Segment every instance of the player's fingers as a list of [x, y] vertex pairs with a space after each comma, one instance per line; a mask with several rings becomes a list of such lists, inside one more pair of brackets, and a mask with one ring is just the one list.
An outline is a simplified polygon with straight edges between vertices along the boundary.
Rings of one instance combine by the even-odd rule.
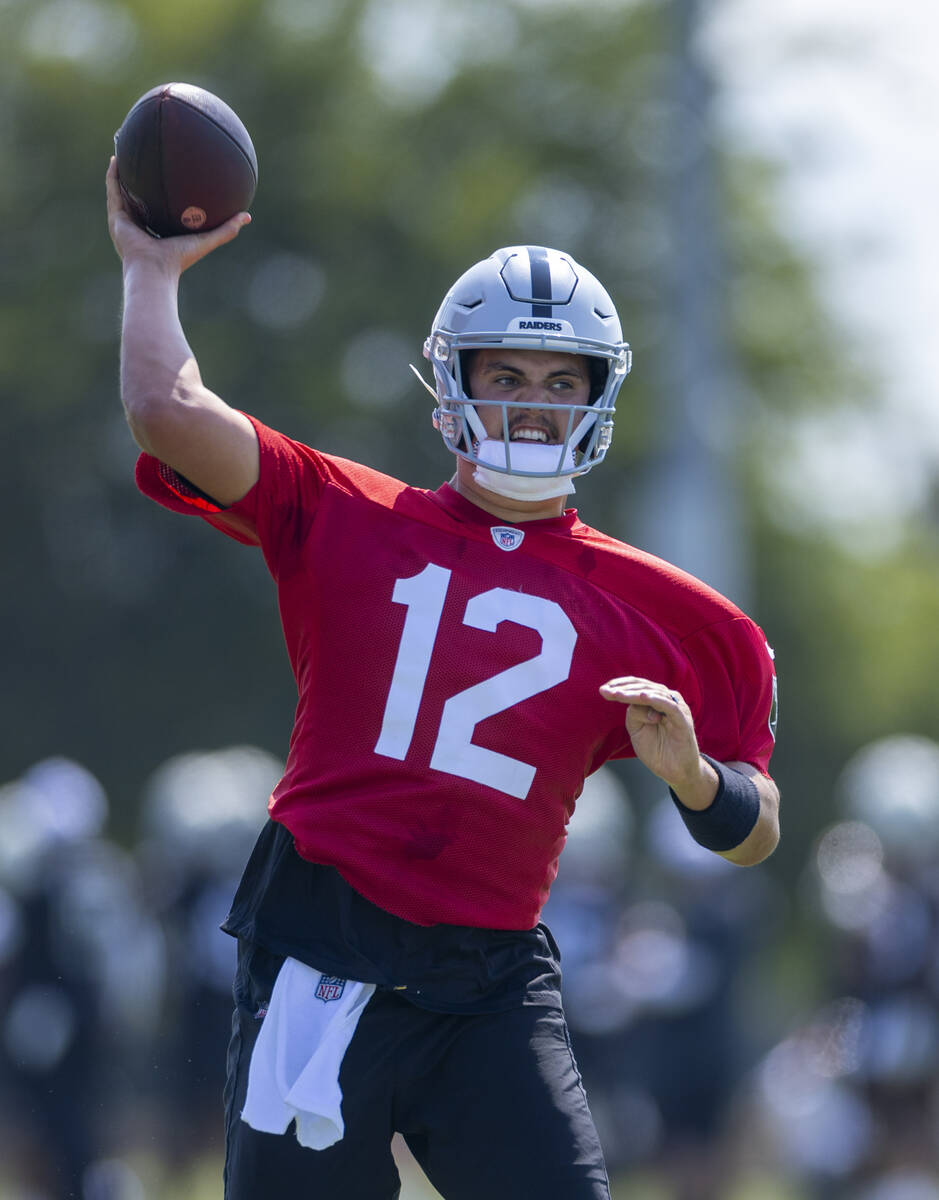
[[209, 237], [216, 236], [213, 247], [224, 244], [234, 239], [240, 232], [242, 228], [251, 222], [251, 217], [249, 213], [243, 212], [234, 216], [217, 228], [204, 236]]
[[106, 175], [107, 220], [111, 238], [119, 255], [123, 258], [128, 242], [138, 228], [126, 209], [118, 180], [116, 160], [112, 155]]
[[684, 704], [679, 694], [670, 690], [663, 684], [635, 677], [619, 677], [606, 682], [599, 689], [602, 696], [609, 700], [627, 704], [641, 703], [656, 708], [667, 713], [672, 712]]
[[600, 686], [599, 690], [601, 695], [606, 699], [621, 702], [628, 702], [625, 698], [629, 685], [629, 681], [621, 679], [612, 679]]
[[110, 160], [106, 176], [106, 194], [109, 215], [123, 209], [123, 201], [118, 180], [116, 157], [112, 156]]
[[183, 269], [187, 268], [203, 258], [219, 247], [233, 240], [244, 226], [251, 221], [250, 214], [242, 212], [234, 216], [215, 229], [203, 233], [188, 235], [178, 238], [164, 239], [168, 244], [176, 243], [178, 248]]
[[616, 677], [606, 682], [602, 687], [616, 690], [631, 689], [646, 689], [652, 691], [667, 691], [664, 685], [656, 681], [640, 677], [627, 676], [623, 677]]
[[118, 241], [123, 245], [130, 238], [143, 236], [149, 240], [153, 240], [134, 219], [128, 210], [120, 184], [117, 169], [116, 159], [112, 155], [106, 175], [106, 187], [108, 222], [113, 240]]
[[250, 215], [246, 213], [239, 213], [214, 229], [202, 233], [186, 235], [179, 239], [188, 252], [198, 251], [201, 256], [234, 239], [244, 225], [250, 222]]
[[639, 731], [644, 725], [656, 725], [665, 719], [666, 714], [652, 707], [638, 704], [632, 704], [627, 708], [626, 723], [627, 729], [631, 734]]

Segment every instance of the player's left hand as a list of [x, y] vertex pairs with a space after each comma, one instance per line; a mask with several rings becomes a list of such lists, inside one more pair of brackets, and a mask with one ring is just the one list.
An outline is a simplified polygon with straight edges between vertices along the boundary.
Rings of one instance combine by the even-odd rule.
[[700, 755], [691, 712], [683, 698], [663, 684], [638, 677], [618, 677], [610, 680], [599, 688], [601, 695], [606, 699], [626, 705], [625, 725], [637, 757], [651, 771], [666, 782], [687, 804], [690, 799], [692, 807], [699, 807], [695, 800], [700, 796], [708, 804], [716, 791], [716, 775]]

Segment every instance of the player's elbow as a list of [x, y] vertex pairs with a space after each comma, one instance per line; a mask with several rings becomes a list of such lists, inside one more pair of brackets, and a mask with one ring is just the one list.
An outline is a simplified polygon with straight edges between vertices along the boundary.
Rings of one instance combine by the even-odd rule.
[[126, 419], [133, 437], [142, 450], [164, 460], [182, 443], [187, 440], [193, 412], [198, 406], [199, 400], [178, 376], [164, 379], [155, 378], [124, 387], [122, 397]]
[[766, 860], [775, 850], [779, 842], [780, 836], [778, 797], [774, 787], [772, 795], [762, 794], [760, 812], [756, 823], [743, 842], [729, 850], [721, 852], [721, 856], [739, 866], [754, 866]]
[[142, 450], [165, 461], [179, 438], [186, 435], [181, 427], [183, 414], [178, 411], [179, 405], [175, 398], [156, 392], [141, 391], [125, 397], [124, 405], [127, 422], [135, 441]]
[[154, 454], [152, 437], [151, 432], [156, 424], [154, 409], [151, 401], [140, 395], [129, 397], [125, 395], [124, 400], [124, 407], [125, 417], [132, 436], [140, 449], [148, 453]]
[[754, 866], [764, 861], [772, 854], [779, 842], [779, 832], [778, 823], [773, 823], [771, 827], [768, 822], [766, 827], [759, 826], [755, 828], [743, 843], [732, 849], [721, 853], [723, 857], [739, 866]]
[[187, 415], [204, 403], [205, 389], [195, 360], [191, 355], [181, 360], [173, 356], [165, 356], [125, 346], [121, 374], [121, 398], [129, 427], [135, 439], [142, 449], [155, 454], [154, 445], [178, 437], [187, 424]]

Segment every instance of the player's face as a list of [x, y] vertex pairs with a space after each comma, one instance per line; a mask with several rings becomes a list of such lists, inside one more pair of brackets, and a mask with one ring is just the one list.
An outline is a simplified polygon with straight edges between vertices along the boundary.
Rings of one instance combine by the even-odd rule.
[[[566, 416], [556, 411], [558, 405], [588, 404], [590, 389], [589, 369], [584, 356], [561, 352], [502, 348], [485, 348], [476, 352], [470, 368], [467, 392], [472, 399], [509, 401], [519, 407], [508, 410], [510, 440], [525, 440], [559, 445], [567, 429]], [[502, 407], [479, 404], [477, 411], [489, 437], [502, 438]]]

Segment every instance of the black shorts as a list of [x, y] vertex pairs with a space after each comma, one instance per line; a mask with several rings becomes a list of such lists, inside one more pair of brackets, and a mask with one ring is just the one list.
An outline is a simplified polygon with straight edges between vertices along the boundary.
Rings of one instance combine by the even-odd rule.
[[460, 1015], [424, 1010], [392, 991], [377, 989], [361, 1018], [340, 1069], [345, 1134], [338, 1143], [320, 1152], [300, 1146], [291, 1127], [284, 1136], [257, 1132], [241, 1121], [250, 1057], [261, 1023], [256, 1014], [269, 997], [282, 959], [256, 946], [241, 945], [235, 988], [236, 1003], [226, 1085], [225, 1200], [258, 1200], [263, 1196], [338, 1197], [347, 1200], [396, 1200], [401, 1184], [391, 1151], [392, 1136], [398, 1131], [436, 1189], [449, 1200], [609, 1200], [610, 1192], [602, 1152], [573, 1054], [562, 1011], [528, 1004], [500, 1012]]

